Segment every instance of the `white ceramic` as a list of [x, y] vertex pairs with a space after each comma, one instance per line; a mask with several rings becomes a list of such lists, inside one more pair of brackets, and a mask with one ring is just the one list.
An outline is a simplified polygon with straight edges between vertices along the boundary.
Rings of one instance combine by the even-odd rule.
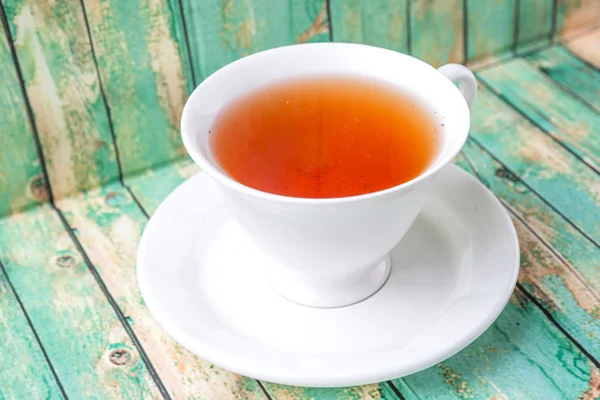
[[188, 180], [171, 194], [153, 215], [143, 234], [139, 250], [137, 273], [144, 301], [163, 328], [178, 342], [201, 357], [229, 370], [251, 377], [278, 383], [307, 386], [348, 386], [382, 381], [410, 374], [435, 364], [461, 350], [481, 334], [497, 317], [510, 297], [518, 275], [519, 251], [514, 227], [500, 203], [483, 185], [457, 167], [450, 165], [441, 172], [433, 187], [433, 193], [407, 234], [390, 252], [393, 266], [388, 281], [376, 294], [359, 303], [341, 308], [315, 308], [302, 306], [285, 299], [270, 288], [263, 269], [274, 263], [256, 247], [224, 204], [219, 184], [202, 173]]
[[[276, 263], [268, 263], [268, 276], [272, 286], [282, 295], [301, 304], [318, 307], [335, 307], [355, 303], [371, 295], [380, 288], [387, 278], [390, 269], [389, 252], [400, 240], [414, 221], [431, 191], [433, 179], [459, 152], [468, 135], [470, 119], [468, 104], [474, 100], [477, 84], [471, 72], [461, 65], [447, 65], [438, 70], [419, 60], [393, 51], [363, 45], [335, 43], [319, 43], [283, 47], [258, 53], [231, 63], [210, 76], [197, 87], [186, 104], [182, 119], [182, 136], [186, 149], [197, 164], [216, 181], [234, 215], [256, 245]], [[311, 75], [315, 76], [340, 75], [361, 76], [382, 81], [412, 95], [440, 125], [441, 148], [436, 159], [422, 175], [404, 184], [378, 192], [359, 196], [330, 199], [306, 199], [287, 197], [262, 192], [240, 184], [224, 174], [212, 157], [209, 146], [209, 130], [216, 115], [235, 98], [272, 82]], [[447, 76], [460, 84], [464, 97]], [[189, 219], [190, 224], [199, 222]]]

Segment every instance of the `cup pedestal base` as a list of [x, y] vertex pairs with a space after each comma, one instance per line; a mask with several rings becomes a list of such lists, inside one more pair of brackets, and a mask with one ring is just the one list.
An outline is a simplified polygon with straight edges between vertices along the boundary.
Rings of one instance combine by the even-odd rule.
[[391, 268], [391, 258], [388, 254], [377, 262], [349, 276], [339, 277], [308, 276], [304, 274], [295, 273], [279, 266], [267, 267], [267, 278], [271, 286], [278, 294], [291, 301], [300, 305], [318, 308], [332, 308], [346, 306], [357, 303], [369, 297], [375, 293], [384, 285], [390, 274]]

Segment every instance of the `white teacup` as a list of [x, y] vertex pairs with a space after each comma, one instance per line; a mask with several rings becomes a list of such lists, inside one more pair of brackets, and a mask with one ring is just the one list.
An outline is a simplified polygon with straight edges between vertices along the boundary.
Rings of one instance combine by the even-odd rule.
[[[300, 304], [317, 307], [334, 307], [352, 304], [372, 295], [385, 283], [390, 271], [389, 251], [399, 242], [410, 227], [430, 194], [434, 177], [457, 155], [467, 139], [470, 123], [469, 107], [475, 99], [477, 84], [472, 73], [463, 65], [449, 64], [437, 69], [415, 58], [396, 52], [364, 45], [336, 43], [317, 43], [282, 47], [254, 54], [227, 65], [203, 81], [194, 91], [185, 106], [182, 119], [182, 136], [186, 149], [201, 169], [217, 181], [233, 213], [245, 231], [260, 249], [275, 262], [267, 268], [267, 275], [272, 287], [285, 297]], [[381, 191], [352, 197], [323, 199], [294, 198], [262, 192], [239, 183], [225, 174], [213, 158], [209, 144], [209, 130], [217, 114], [233, 100], [251, 91], [274, 82], [301, 77], [330, 75], [359, 76], [385, 82], [415, 98], [439, 120], [440, 148], [435, 160], [420, 176], [400, 185]], [[451, 81], [459, 83], [458, 89]]]

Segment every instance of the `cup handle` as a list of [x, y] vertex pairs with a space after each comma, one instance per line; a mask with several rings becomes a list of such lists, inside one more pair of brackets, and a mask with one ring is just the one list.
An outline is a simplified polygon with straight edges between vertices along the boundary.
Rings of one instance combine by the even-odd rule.
[[458, 88], [462, 94], [470, 108], [471, 108], [476, 98], [477, 90], [477, 81], [471, 70], [464, 66], [459, 64], [446, 64], [437, 69], [438, 71], [454, 83], [458, 83]]

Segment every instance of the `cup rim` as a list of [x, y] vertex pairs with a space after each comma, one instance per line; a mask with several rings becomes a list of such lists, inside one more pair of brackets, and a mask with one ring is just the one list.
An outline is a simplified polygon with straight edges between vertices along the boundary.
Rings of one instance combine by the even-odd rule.
[[181, 121], [181, 133], [184, 146], [194, 162], [205, 172], [220, 183], [239, 193], [252, 197], [282, 203], [294, 204], [317, 205], [351, 203], [383, 197], [406, 191], [423, 181], [435, 175], [458, 155], [467, 140], [470, 127], [470, 111], [465, 99], [459, 90], [451, 81], [447, 80], [449, 93], [454, 93], [467, 117], [465, 122], [464, 133], [461, 137], [455, 139], [455, 143], [452, 150], [442, 157], [436, 157], [422, 173], [410, 180], [389, 188], [365, 194], [341, 197], [319, 198], [309, 198], [288, 196], [271, 193], [250, 187], [235, 180], [214, 166], [201, 152], [197, 150], [194, 141], [191, 137], [191, 129], [185, 129], [191, 118], [190, 105], [199, 94], [205, 85], [225, 74], [235, 66], [251, 58], [296, 47], [310, 47], [332, 46], [354, 48], [364, 48], [393, 54], [408, 61], [421, 63], [423, 67], [439, 73], [433, 66], [412, 56], [387, 49], [363, 44], [324, 42], [314, 43], [296, 44], [274, 48], [255, 53], [227, 64], [203, 80], [194, 90], [186, 102], [183, 111]]

